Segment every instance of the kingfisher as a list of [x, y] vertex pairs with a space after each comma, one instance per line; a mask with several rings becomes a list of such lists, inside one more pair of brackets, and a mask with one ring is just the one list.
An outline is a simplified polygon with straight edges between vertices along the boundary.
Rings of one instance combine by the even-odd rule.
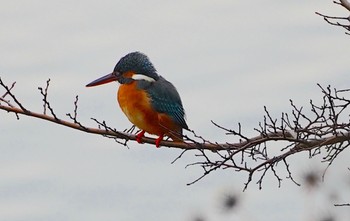
[[185, 113], [180, 96], [174, 85], [158, 74], [154, 66], [146, 55], [140, 52], [133, 52], [126, 55], [119, 60], [115, 66], [113, 72], [97, 79], [86, 85], [86, 87], [91, 87], [115, 81], [119, 81], [120, 85], [117, 94], [117, 98], [120, 108], [132, 124], [133, 124], [141, 130], [136, 136], [136, 142], [141, 143], [145, 133], [153, 134], [158, 136], [155, 143], [158, 148], [165, 135], [174, 141], [183, 142], [183, 129], [188, 129], [185, 117]]

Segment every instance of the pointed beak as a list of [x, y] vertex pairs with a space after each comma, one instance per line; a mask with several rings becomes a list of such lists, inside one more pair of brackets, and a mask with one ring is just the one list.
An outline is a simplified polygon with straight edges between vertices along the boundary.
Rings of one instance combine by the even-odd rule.
[[115, 81], [118, 79], [116, 75], [114, 73], [110, 73], [110, 74], [104, 76], [97, 79], [86, 85], [86, 87], [91, 87], [100, 85]]

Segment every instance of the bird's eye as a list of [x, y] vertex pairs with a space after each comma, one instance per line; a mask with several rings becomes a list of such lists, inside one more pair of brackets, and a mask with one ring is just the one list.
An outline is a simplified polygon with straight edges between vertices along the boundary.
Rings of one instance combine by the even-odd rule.
[[115, 71], [113, 73], [114, 76], [120, 76], [121, 74], [119, 72]]

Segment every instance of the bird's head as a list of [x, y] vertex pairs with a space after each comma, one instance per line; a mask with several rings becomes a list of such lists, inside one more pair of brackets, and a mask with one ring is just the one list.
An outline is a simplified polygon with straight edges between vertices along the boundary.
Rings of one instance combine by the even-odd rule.
[[112, 73], [109, 74], [97, 79], [94, 81], [86, 85], [88, 87], [96, 86], [114, 81], [117, 81], [122, 84], [127, 84], [132, 82], [136, 80], [144, 80], [150, 82], [158, 81], [159, 77], [156, 70], [153, 65], [145, 54], [138, 52], [132, 52], [121, 58], [116, 65]]

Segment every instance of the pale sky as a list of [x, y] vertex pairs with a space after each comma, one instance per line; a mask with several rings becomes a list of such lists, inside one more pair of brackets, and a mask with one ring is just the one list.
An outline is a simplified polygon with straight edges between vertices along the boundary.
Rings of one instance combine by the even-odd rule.
[[[118, 60], [131, 51], [141, 51], [148, 55], [160, 74], [176, 86], [182, 98], [190, 128], [211, 141], [228, 141], [232, 140], [211, 124], [210, 119], [224, 126], [233, 128], [240, 122], [249, 137], [255, 135], [253, 128], [262, 120], [264, 104], [276, 117], [290, 110], [289, 99], [293, 99], [298, 105], [307, 107], [310, 99], [321, 100], [321, 94], [317, 84], [349, 89], [348, 64], [349, 38], [342, 29], [330, 26], [313, 12], [317, 11], [336, 16], [348, 16], [347, 12], [330, 1], [224, 1], [62, 1], [39, 1], [2, 1], [0, 11], [0, 77], [7, 83], [17, 82], [14, 92], [26, 108], [38, 112], [42, 111], [41, 97], [37, 89], [50, 78], [49, 98], [59, 117], [66, 119], [65, 114], [73, 111], [74, 95], [79, 95], [79, 119], [87, 126], [96, 126], [91, 117], [97, 118], [120, 130], [132, 126], [117, 106], [115, 95], [118, 84], [110, 84], [94, 88], [84, 88], [87, 83], [111, 71]], [[130, 150], [109, 139], [76, 131], [36, 119], [23, 117], [18, 122], [14, 115], [0, 110], [0, 220], [14, 221], [25, 220], [87, 220], [167, 221], [192, 220], [201, 215], [207, 220], [233, 220], [272, 221], [319, 220], [324, 216], [336, 214], [337, 220], [347, 220], [350, 216], [348, 209], [333, 207], [328, 197], [337, 193], [338, 201], [350, 202], [348, 163], [349, 154], [345, 154], [331, 167], [319, 192], [309, 191], [284, 179], [281, 189], [273, 176], [267, 175], [261, 191], [253, 181], [246, 192], [242, 192], [247, 175], [230, 171], [217, 171], [192, 186], [185, 185], [201, 175], [203, 171], [198, 167], [184, 168], [189, 163], [196, 162], [195, 152], [189, 152], [174, 164], [170, 164], [182, 151], [129, 142]], [[291, 159], [292, 168], [300, 182], [303, 175], [311, 170], [323, 170], [326, 165], [319, 163], [321, 159], [309, 160], [306, 153]], [[241, 199], [239, 209], [225, 214], [220, 207], [221, 197], [228, 193], [238, 194]]]

